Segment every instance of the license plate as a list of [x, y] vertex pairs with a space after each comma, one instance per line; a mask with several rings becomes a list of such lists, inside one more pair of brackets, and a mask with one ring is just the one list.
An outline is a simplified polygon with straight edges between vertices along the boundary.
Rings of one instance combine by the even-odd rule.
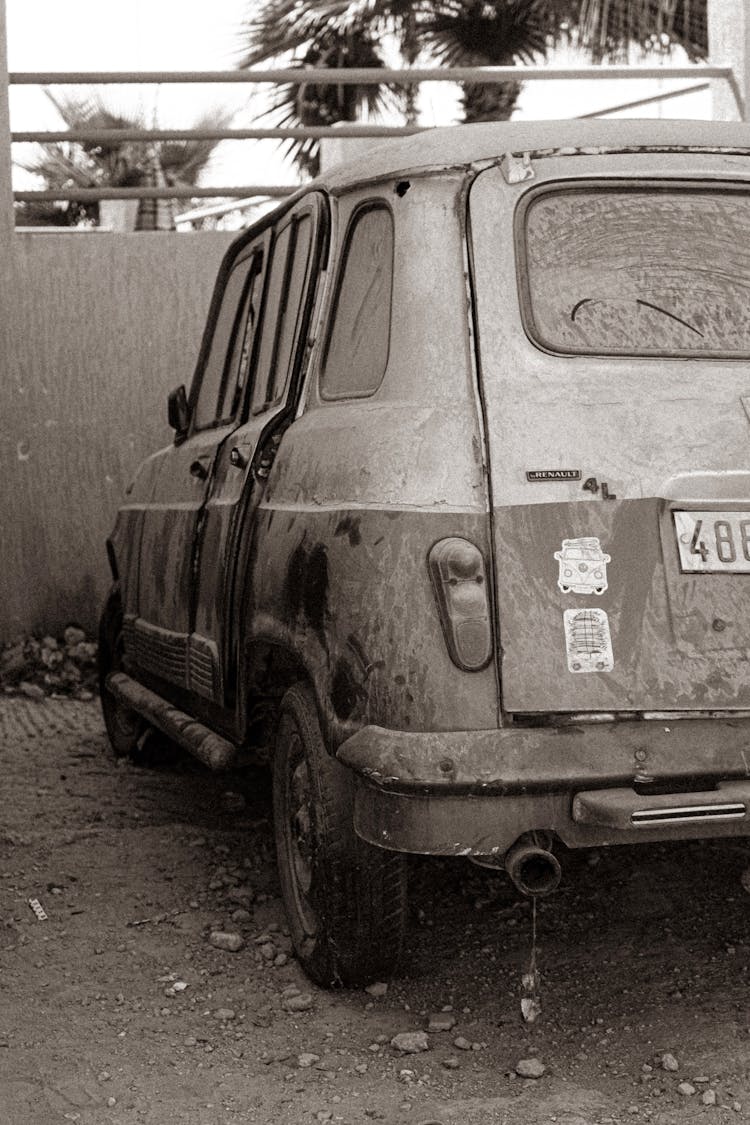
[[750, 512], [702, 511], [674, 511], [673, 515], [682, 572], [717, 572], [750, 573]]

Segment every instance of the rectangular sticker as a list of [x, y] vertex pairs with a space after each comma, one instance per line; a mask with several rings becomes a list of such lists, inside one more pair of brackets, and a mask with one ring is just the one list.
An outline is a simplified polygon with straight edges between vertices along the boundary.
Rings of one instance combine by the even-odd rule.
[[607, 613], [601, 609], [588, 608], [565, 610], [563, 614], [568, 667], [571, 673], [590, 673], [612, 671], [614, 664], [610, 629]]

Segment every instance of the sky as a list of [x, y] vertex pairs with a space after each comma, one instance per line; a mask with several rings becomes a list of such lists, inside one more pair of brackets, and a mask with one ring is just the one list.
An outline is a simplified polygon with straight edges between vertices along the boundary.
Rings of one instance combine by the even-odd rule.
[[[105, 70], [232, 70], [237, 58], [239, 31], [249, 0], [177, 0], [7, 0], [8, 63], [10, 71]], [[217, 104], [238, 110], [234, 126], [240, 127], [255, 115], [259, 91], [253, 86], [167, 85], [160, 87], [112, 87], [105, 90], [107, 103], [127, 110], [141, 103], [150, 115], [155, 109], [160, 127], [188, 128], [199, 115]], [[210, 171], [210, 183], [295, 182], [296, 174], [277, 153], [275, 142], [233, 142], [222, 145]], [[59, 119], [40, 89], [28, 87], [11, 88], [11, 127], [15, 130], [60, 128]]]
[[[99, 70], [210, 70], [235, 69], [241, 23], [253, 0], [183, 0], [6, 0], [10, 71]], [[139, 100], [149, 114], [156, 112], [160, 127], [189, 128], [198, 115], [217, 104], [237, 110], [233, 126], [250, 125], [262, 107], [262, 88], [250, 86], [168, 86], [109, 89], [107, 102], [128, 109]], [[530, 82], [525, 85], [515, 117], [546, 118], [574, 116], [653, 94], [658, 84], [638, 79], [625, 82]], [[205, 184], [293, 183], [298, 179], [296, 170], [282, 158], [275, 141], [251, 142], [222, 143], [204, 179]], [[11, 87], [11, 128], [17, 130], [60, 128], [59, 120], [42, 91], [36, 88]], [[456, 100], [449, 87], [433, 85], [423, 90], [421, 103], [426, 124], [453, 124], [456, 118]], [[710, 117], [710, 102], [707, 94], [693, 94], [638, 112], [638, 116]], [[28, 176], [17, 170], [15, 180], [17, 188], [29, 185]], [[657, 83], [664, 89], [685, 84], [664, 79]], [[576, 60], [560, 56], [558, 65], [574, 64]]]

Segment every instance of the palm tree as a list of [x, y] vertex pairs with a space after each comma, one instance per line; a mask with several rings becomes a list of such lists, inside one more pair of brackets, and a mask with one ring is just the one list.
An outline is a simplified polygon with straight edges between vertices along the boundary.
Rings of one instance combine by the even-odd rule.
[[[539, 61], [553, 45], [566, 40], [586, 49], [593, 61], [622, 59], [633, 49], [664, 52], [679, 44], [693, 60], [707, 53], [706, 0], [416, 0], [265, 0], [242, 25], [243, 52], [238, 64], [241, 69], [291, 54], [293, 66], [384, 67], [382, 43], [391, 41], [406, 66], [414, 65], [420, 55], [448, 66], [506, 65]], [[387, 100], [384, 88], [330, 87], [311, 87], [302, 83], [278, 89], [268, 114], [279, 124], [325, 125], [379, 112]], [[510, 118], [520, 91], [520, 82], [488, 86], [467, 85], [462, 96], [464, 121]], [[290, 145], [295, 159], [306, 172], [316, 171], [318, 143], [307, 140]], [[414, 89], [390, 89], [390, 105], [399, 105], [408, 123], [416, 120]]]
[[[158, 142], [114, 141], [51, 142], [39, 145], [33, 157], [15, 162], [26, 171], [40, 177], [50, 190], [61, 190], [76, 188], [158, 186], [193, 186], [206, 167], [218, 142], [213, 140], [193, 140]], [[54, 95], [47, 89], [46, 94], [69, 130], [144, 129], [150, 127], [143, 110], [124, 112], [112, 107], [97, 93]], [[61, 225], [95, 224], [99, 217], [99, 203], [73, 203], [66, 205], [36, 203], [18, 207], [17, 219], [35, 226], [51, 221]], [[155, 207], [155, 201], [144, 201], [140, 204], [138, 229], [169, 229], [173, 224], [172, 206]], [[232, 115], [220, 109], [211, 109], [195, 122], [194, 128], [204, 130], [226, 128]]]

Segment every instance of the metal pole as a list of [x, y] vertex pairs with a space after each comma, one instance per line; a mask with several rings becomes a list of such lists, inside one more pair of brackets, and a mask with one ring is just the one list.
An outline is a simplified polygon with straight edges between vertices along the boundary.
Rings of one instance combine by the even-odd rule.
[[53, 143], [79, 141], [107, 144], [128, 141], [144, 142], [188, 140], [218, 140], [335, 138], [348, 137], [384, 138], [407, 136], [424, 131], [424, 127], [414, 126], [381, 126], [365, 124], [355, 125], [344, 124], [340, 126], [294, 127], [231, 129], [194, 129], [190, 130], [168, 129], [73, 129], [69, 130], [13, 132], [11, 137], [12, 143]]
[[712, 85], [709, 81], [684, 87], [680, 89], [665, 92], [598, 110], [594, 112], [578, 115], [579, 119], [589, 119], [602, 117], [611, 114], [662, 102], [687, 95], [693, 93], [700, 92], [710, 89]]
[[[10, 139], [9, 100], [8, 93], [9, 87], [7, 63], [6, 0], [0, 0], [0, 239], [6, 248], [14, 230], [14, 217], [12, 187], [12, 169]], [[9, 250], [5, 250], [2, 257], [10, 256]]]
[[[10, 85], [90, 84], [94, 85], [191, 84], [278, 83], [330, 85], [397, 84], [428, 82], [455, 82], [467, 84], [499, 84], [511, 81], [578, 79], [605, 80], [639, 78], [663, 79], [668, 78], [696, 79], [719, 78], [729, 80], [732, 67], [699, 65], [667, 66], [590, 65], [575, 67], [529, 66], [407, 68], [343, 68], [337, 69], [314, 67], [226, 71], [86, 72], [13, 72], [10, 76]], [[729, 0], [733, 4], [742, 0]]]
[[242, 198], [252, 196], [272, 198], [284, 198], [295, 193], [301, 184], [285, 185], [260, 185], [200, 187], [132, 187], [128, 188], [103, 186], [99, 188], [84, 188], [17, 191], [13, 197], [20, 202], [68, 201], [91, 202], [106, 199], [182, 199], [205, 198]]

